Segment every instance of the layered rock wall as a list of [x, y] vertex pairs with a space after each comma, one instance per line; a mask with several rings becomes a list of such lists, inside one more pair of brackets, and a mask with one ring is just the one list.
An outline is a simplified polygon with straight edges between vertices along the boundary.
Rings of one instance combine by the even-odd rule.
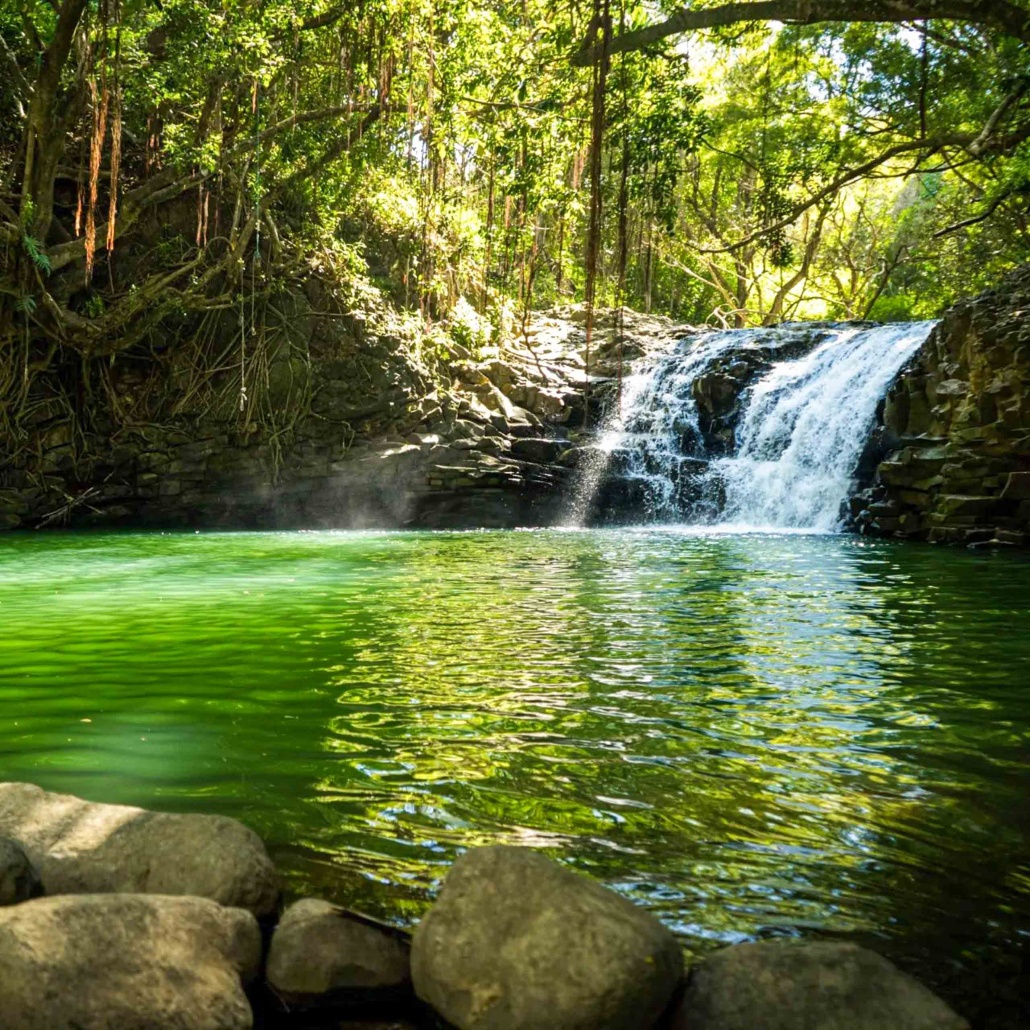
[[[50, 417], [43, 401], [38, 435], [22, 464], [0, 469], [0, 528], [64, 525], [267, 528], [323, 527], [364, 528], [543, 525], [559, 520], [577, 432], [584, 424], [583, 321], [572, 311], [563, 319], [538, 318], [524, 339], [509, 341], [503, 350], [475, 356], [452, 340], [430, 376], [407, 348], [388, 336], [347, 339], [343, 328], [331, 347], [309, 335], [308, 361], [289, 375], [306, 377], [309, 400], [302, 414], [280, 432], [230, 416], [186, 412], [158, 424], [112, 428], [93, 437], [84, 459], [70, 424]], [[129, 408], [135, 386], [131, 379], [117, 384], [119, 406]], [[607, 368], [595, 342], [591, 371]]]
[[881, 434], [888, 453], [877, 467], [872, 487], [852, 498], [851, 507], [859, 531], [872, 534], [945, 543], [1023, 545], [1030, 543], [1030, 266], [1012, 274], [1000, 287], [949, 309], [915, 359], [896, 380], [884, 403]]

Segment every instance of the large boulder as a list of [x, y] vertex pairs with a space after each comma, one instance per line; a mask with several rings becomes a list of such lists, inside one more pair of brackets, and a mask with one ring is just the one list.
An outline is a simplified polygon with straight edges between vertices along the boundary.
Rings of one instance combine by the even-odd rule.
[[269, 985], [282, 1000], [292, 1006], [347, 1006], [407, 1000], [411, 992], [409, 947], [401, 934], [320, 899], [302, 899], [285, 911], [272, 937], [266, 973]]
[[923, 985], [874, 952], [851, 944], [779, 940], [733, 946], [716, 952], [693, 968], [671, 1030], [885, 1030], [962, 1030], [969, 1025]]
[[23, 1030], [237, 1030], [251, 1027], [254, 1019], [242, 985], [256, 974], [261, 958], [260, 931], [253, 914], [240, 909], [225, 908], [202, 898], [115, 894], [47, 897], [0, 910], [0, 1027]]
[[682, 954], [676, 939], [653, 916], [595, 882], [567, 870], [535, 852], [517, 847], [498, 846], [469, 851], [453, 865], [438, 901], [415, 931], [412, 948], [412, 972], [417, 995], [462, 1030], [641, 1030], [652, 1025], [666, 1007], [682, 974]]
[[47, 895], [119, 892], [200, 896], [262, 916], [275, 910], [279, 893], [277, 873], [260, 838], [237, 820], [219, 816], [152, 813], [138, 808], [89, 802], [69, 795], [50, 793], [26, 783], [0, 783], [0, 835], [18, 839], [38, 871]]
[[0, 837], [0, 906], [14, 905], [39, 896], [43, 893], [41, 881], [24, 850], [17, 842]]

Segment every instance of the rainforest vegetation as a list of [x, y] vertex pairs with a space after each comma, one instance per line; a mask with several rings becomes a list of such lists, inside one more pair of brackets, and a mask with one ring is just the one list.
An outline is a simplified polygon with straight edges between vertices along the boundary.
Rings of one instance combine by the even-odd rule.
[[901, 319], [932, 316], [960, 295], [991, 284], [1030, 254], [1030, 7], [1020, 2], [919, 0], [697, 3], [680, 10], [665, 3], [424, 0], [159, 0], [2, 0], [0, 17], [0, 409], [5, 435], [19, 436], [41, 376], [70, 403], [108, 395], [117, 369], [178, 367], [180, 391], [214, 390], [225, 403], [247, 408], [247, 347], [258, 362], [265, 339], [291, 332], [282, 296], [318, 282], [318, 305], [329, 314], [364, 308], [420, 328], [445, 320], [469, 344], [522, 320], [531, 309], [572, 301], [637, 307], [692, 322], [742, 326], [802, 317]]

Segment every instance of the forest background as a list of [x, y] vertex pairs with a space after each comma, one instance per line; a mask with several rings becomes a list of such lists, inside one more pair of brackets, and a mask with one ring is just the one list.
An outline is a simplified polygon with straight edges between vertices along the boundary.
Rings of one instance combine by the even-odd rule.
[[336, 311], [389, 311], [394, 322], [425, 327], [439, 323], [472, 350], [519, 325], [531, 310], [574, 301], [639, 308], [693, 323], [744, 326], [801, 318], [896, 320], [934, 316], [955, 299], [991, 285], [1030, 255], [1030, 13], [1023, 3], [904, 0], [667, 5], [624, 0], [573, 3], [436, 0], [159, 0], [2, 0], [0, 21], [0, 429], [23, 436], [41, 378], [75, 404], [110, 389], [118, 362], [166, 364], [188, 350], [192, 390], [212, 388], [248, 414], [243, 352], [290, 321], [277, 297], [317, 278]]

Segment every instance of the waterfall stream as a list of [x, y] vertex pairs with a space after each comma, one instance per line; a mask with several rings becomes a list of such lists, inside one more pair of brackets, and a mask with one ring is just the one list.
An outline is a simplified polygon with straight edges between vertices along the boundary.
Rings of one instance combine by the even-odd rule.
[[591, 460], [585, 461], [573, 510], [579, 523], [603, 493], [633, 497], [648, 521], [831, 532], [840, 526], [841, 510], [875, 421], [877, 406], [901, 368], [927, 338], [935, 322], [886, 325], [799, 323], [768, 329], [714, 331], [697, 334], [641, 359], [624, 383], [620, 403], [613, 405]]

